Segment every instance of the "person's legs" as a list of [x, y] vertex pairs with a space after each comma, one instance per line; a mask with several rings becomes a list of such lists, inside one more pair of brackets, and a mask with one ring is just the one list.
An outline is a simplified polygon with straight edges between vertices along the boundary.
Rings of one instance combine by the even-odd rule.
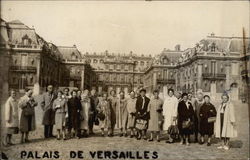
[[48, 132], [49, 136], [50, 137], [54, 137], [53, 134], [53, 125], [49, 125], [49, 134]]
[[29, 142], [29, 139], [28, 138], [29, 132], [25, 132], [25, 142]]
[[20, 143], [24, 143], [24, 132], [21, 132], [21, 138]]
[[160, 141], [160, 131], [157, 131], [156, 134], [156, 138], [159, 143]]
[[60, 138], [60, 129], [57, 129], [57, 140], [61, 139]]
[[211, 146], [211, 135], [208, 135], [207, 146]]
[[141, 130], [137, 130], [138, 135], [137, 139], [140, 140], [142, 137], [142, 131]]
[[105, 135], [104, 128], [101, 128], [102, 137], [103, 136]]
[[186, 145], [190, 145], [189, 141], [189, 137], [190, 137], [188, 133], [186, 136], [185, 134], [185, 139]]
[[153, 135], [154, 135], [153, 131], [150, 131], [150, 139], [147, 141], [153, 141]]
[[142, 132], [143, 136], [143, 139], [146, 140], [147, 140], [147, 134], [146, 136], [147, 130], [145, 128]]
[[66, 137], [65, 128], [62, 129], [62, 134], [63, 140], [66, 140]]
[[200, 144], [204, 144], [204, 134], [201, 134], [200, 143]]
[[230, 149], [229, 142], [230, 139], [226, 137], [223, 139], [225, 139], [224, 144], [224, 148], [225, 150], [229, 150]]
[[48, 138], [48, 125], [44, 125], [44, 137], [47, 138]]
[[124, 136], [123, 135], [123, 128], [121, 128], [120, 131], [120, 137]]

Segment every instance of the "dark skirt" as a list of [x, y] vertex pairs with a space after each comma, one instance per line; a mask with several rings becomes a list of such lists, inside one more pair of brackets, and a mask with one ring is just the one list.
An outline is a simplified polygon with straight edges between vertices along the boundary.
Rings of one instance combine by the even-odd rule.
[[200, 130], [199, 131], [202, 136], [206, 135], [211, 136], [213, 135], [214, 131], [214, 123], [208, 123], [208, 119], [207, 118], [203, 118], [203, 120], [201, 117], [200, 122]]
[[7, 134], [18, 134], [18, 127], [7, 127]]

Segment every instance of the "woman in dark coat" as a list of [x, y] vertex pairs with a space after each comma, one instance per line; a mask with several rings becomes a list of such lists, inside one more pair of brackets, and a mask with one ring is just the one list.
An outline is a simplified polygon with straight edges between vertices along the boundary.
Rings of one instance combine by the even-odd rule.
[[193, 132], [194, 114], [195, 114], [193, 108], [192, 104], [188, 101], [188, 97], [187, 93], [183, 93], [182, 96], [182, 101], [179, 102], [178, 107], [178, 128], [180, 133], [181, 139], [181, 144], [184, 144], [184, 140], [187, 146], [189, 143], [190, 134], [194, 133]]
[[136, 116], [135, 123], [135, 128], [136, 128], [138, 132], [138, 136], [137, 138], [139, 141], [142, 137], [143, 135], [143, 139], [147, 140], [146, 134], [146, 130], [147, 132], [149, 117], [148, 106], [150, 99], [144, 95], [146, 94], [146, 89], [141, 89], [140, 91], [140, 95], [141, 96], [137, 97], [136, 104], [136, 111], [135, 118]]
[[204, 96], [205, 103], [201, 106], [199, 114], [200, 120], [200, 128], [201, 140], [200, 144], [204, 144], [204, 136], [207, 135], [208, 135], [208, 140], [207, 145], [210, 146], [211, 144], [211, 136], [213, 135], [214, 131], [214, 124], [216, 116], [216, 110], [213, 104], [210, 103], [210, 97], [207, 95]]
[[69, 131], [70, 133], [72, 128], [73, 130], [73, 136], [75, 136], [79, 138], [80, 138], [79, 132], [80, 118], [81, 103], [79, 98], [77, 97], [77, 93], [75, 90], [71, 92], [72, 96], [73, 97], [68, 100], [68, 111], [69, 127]]

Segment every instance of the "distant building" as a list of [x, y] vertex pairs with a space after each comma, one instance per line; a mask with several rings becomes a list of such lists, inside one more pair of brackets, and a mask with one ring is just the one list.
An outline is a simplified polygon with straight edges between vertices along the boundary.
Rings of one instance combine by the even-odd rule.
[[84, 59], [86, 59], [95, 70], [98, 77], [98, 84], [97, 89], [99, 93], [104, 91], [105, 92], [111, 92], [109, 91], [114, 90], [118, 93], [123, 90], [126, 94], [132, 90], [135, 90], [143, 86], [143, 76], [146, 69], [150, 66], [152, 62], [152, 56], [137, 55], [132, 52], [128, 54], [116, 54], [106, 51], [102, 53], [88, 53], [88, 52], [84, 54]]

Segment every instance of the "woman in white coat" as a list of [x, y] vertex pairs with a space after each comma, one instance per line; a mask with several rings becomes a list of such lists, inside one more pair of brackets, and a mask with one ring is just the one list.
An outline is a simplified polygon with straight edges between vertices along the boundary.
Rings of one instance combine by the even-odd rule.
[[[178, 104], [178, 100], [174, 95], [174, 90], [172, 89], [168, 89], [168, 96], [165, 98], [163, 106], [163, 114], [164, 118], [163, 129], [164, 131], [168, 131], [169, 127], [172, 125], [176, 125], [177, 121], [177, 112]], [[169, 140], [165, 142], [169, 143], [173, 143], [174, 140], [173, 139], [169, 134]]]
[[229, 150], [230, 146], [229, 147], [229, 142], [230, 138], [237, 137], [237, 131], [235, 125], [236, 122], [235, 117], [234, 105], [231, 103], [230, 103], [228, 94], [223, 94], [221, 98], [222, 98], [222, 102], [220, 106], [218, 107], [215, 125], [215, 137], [220, 138], [223, 140], [223, 144], [222, 145], [218, 147], [218, 149], [222, 149]]
[[5, 107], [5, 113], [6, 127], [7, 131], [5, 139], [4, 145], [12, 145], [13, 143], [11, 141], [12, 134], [17, 134], [18, 132], [19, 119], [18, 118], [18, 101], [16, 99], [16, 92], [13, 90], [11, 90], [10, 96], [6, 102]]

